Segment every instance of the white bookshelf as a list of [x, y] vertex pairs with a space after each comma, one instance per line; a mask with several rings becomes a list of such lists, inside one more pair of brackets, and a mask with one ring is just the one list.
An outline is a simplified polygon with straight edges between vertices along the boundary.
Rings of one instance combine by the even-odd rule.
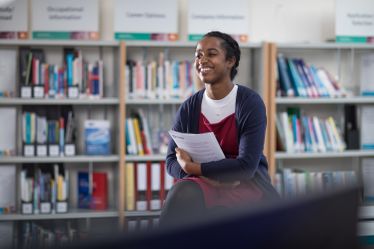
[[184, 100], [180, 99], [129, 99], [126, 101], [126, 105], [164, 105], [179, 104], [183, 103]]
[[374, 97], [358, 96], [357, 97], [335, 98], [303, 98], [293, 97], [295, 98], [287, 97], [280, 97], [276, 98], [276, 104], [281, 105], [305, 105], [326, 104], [374, 104]]
[[67, 156], [53, 157], [49, 156], [43, 157], [38, 156], [33, 157], [17, 156], [4, 156], [0, 157], [0, 164], [10, 163], [11, 164], [34, 163], [80, 163], [91, 162], [95, 163], [102, 162], [111, 163], [118, 162], [119, 160], [119, 156], [117, 155], [99, 156], [77, 155], [79, 156], [73, 156], [69, 157]]
[[160, 216], [161, 211], [157, 210], [158, 211], [126, 211], [126, 217], [156, 217]]
[[126, 161], [132, 162], [147, 161], [162, 161], [166, 159], [166, 155], [148, 155], [140, 156], [126, 155]]
[[374, 44], [367, 43], [367, 44], [361, 43], [363, 44], [355, 43], [348, 43], [322, 42], [318, 43], [277, 43], [278, 50], [279, 49], [374, 49]]
[[0, 98], [0, 106], [6, 106], [29, 105], [118, 105], [119, 103], [119, 99], [117, 98], [108, 98], [92, 99], [88, 98], [72, 99], [55, 99], [45, 98], [41, 99], [31, 98], [30, 99], [24, 98]]
[[324, 158], [351, 158], [358, 157], [356, 158], [365, 157], [374, 157], [374, 150], [348, 150], [350, 151], [336, 152], [321, 152], [317, 153], [305, 152], [290, 153], [284, 152], [276, 152], [275, 155], [276, 159], [303, 159]]
[[24, 214], [4, 214], [0, 215], [0, 221], [20, 221], [41, 220], [45, 220], [66, 219], [71, 219], [94, 218], [105, 218], [118, 217], [118, 211], [114, 210], [98, 211], [92, 210], [76, 209], [72, 209], [67, 213], [42, 214], [22, 215]]
[[[360, 130], [360, 123], [361, 107], [364, 105], [374, 105], [374, 96], [360, 96], [360, 74], [361, 60], [362, 56], [368, 53], [374, 53], [374, 44], [338, 43], [320, 42], [322, 43], [276, 43], [277, 53], [283, 54], [286, 58], [303, 58], [306, 64], [324, 68], [336, 77], [341, 86], [346, 89], [350, 96], [335, 98], [313, 98], [291, 97], [276, 97], [273, 105], [274, 115], [278, 112], [286, 111], [287, 107], [298, 107], [303, 115], [309, 116], [314, 115], [321, 118], [333, 117], [341, 133], [344, 129], [344, 105], [355, 105], [357, 109], [357, 123]], [[274, 140], [273, 146], [269, 149], [274, 151], [275, 164], [280, 168], [285, 168], [298, 169], [308, 171], [355, 171], [358, 182], [361, 182], [361, 162], [363, 158], [374, 158], [374, 150], [364, 150], [358, 149], [339, 152], [320, 152], [316, 153], [306, 152], [286, 152], [276, 151], [276, 136]], [[374, 219], [374, 206], [364, 205], [359, 207], [358, 218], [363, 220]], [[276, 81], [272, 81], [272, 87], [276, 88]], [[273, 60], [274, 65], [277, 66], [276, 56]]]
[[120, 42], [116, 41], [111, 41], [99, 40], [95, 41], [91, 40], [34, 40], [31, 39], [27, 40], [0, 40], [0, 46], [56, 46], [60, 47], [69, 46], [93, 47], [118, 47]]

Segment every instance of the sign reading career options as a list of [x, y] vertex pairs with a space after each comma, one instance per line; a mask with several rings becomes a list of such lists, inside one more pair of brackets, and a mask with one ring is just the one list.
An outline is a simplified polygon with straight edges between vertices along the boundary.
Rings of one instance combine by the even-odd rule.
[[24, 0], [17, 0], [9, 4], [1, 7], [0, 8], [0, 39], [28, 39], [28, 31], [27, 33], [28, 28], [27, 24], [28, 16], [28, 1]]
[[36, 39], [75, 39], [94, 40], [99, 39], [99, 23], [98, 0], [38, 0], [32, 0], [32, 36]]
[[339, 42], [360, 42], [358, 43], [374, 42], [374, 0], [336, 0], [336, 41]]
[[191, 41], [199, 40], [204, 34], [210, 31], [216, 30], [230, 34], [232, 37], [241, 42], [247, 42], [249, 35], [249, 1], [247, 0], [189, 0], [188, 3], [188, 39]]
[[114, 10], [114, 35], [115, 39], [136, 40], [152, 40], [173, 41], [178, 39], [178, 1], [174, 0], [116, 0]]

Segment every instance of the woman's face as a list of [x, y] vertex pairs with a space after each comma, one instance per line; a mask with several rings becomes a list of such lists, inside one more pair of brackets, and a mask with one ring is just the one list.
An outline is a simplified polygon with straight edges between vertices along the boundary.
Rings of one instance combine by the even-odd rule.
[[203, 83], [212, 84], [219, 82], [230, 81], [230, 75], [231, 69], [234, 64], [234, 59], [232, 58], [226, 59], [226, 51], [222, 48], [221, 43], [221, 39], [214, 37], [206, 37], [197, 44], [195, 55], [195, 68], [197, 72], [198, 76]]

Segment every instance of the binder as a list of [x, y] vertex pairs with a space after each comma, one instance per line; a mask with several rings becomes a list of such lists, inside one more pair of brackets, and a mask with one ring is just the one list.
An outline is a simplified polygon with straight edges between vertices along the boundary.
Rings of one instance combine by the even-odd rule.
[[152, 163], [151, 166], [151, 188], [152, 194], [151, 192], [150, 210], [157, 210], [161, 209], [161, 175], [161, 167], [160, 163]]
[[137, 163], [135, 167], [136, 181], [136, 210], [139, 211], [146, 211], [148, 206], [147, 203], [147, 198], [146, 194], [147, 188], [147, 167], [146, 163]]
[[107, 173], [103, 172], [94, 172], [93, 175], [92, 197], [91, 200], [91, 208], [97, 210], [104, 210], [108, 208], [108, 186]]
[[125, 169], [126, 185], [126, 191], [125, 195], [126, 205], [126, 209], [127, 211], [131, 211], [135, 210], [135, 187], [136, 189], [135, 182], [135, 171], [134, 167], [135, 167], [134, 163], [126, 163]]

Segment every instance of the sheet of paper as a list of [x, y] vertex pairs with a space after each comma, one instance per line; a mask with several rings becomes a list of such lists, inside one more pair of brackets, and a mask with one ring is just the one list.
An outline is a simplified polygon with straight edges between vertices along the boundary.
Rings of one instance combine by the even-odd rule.
[[186, 151], [191, 157], [194, 162], [201, 163], [209, 162], [213, 161], [217, 161], [226, 158], [216, 138], [212, 132], [199, 134], [192, 134], [182, 133], [171, 130], [168, 132], [178, 147]]

